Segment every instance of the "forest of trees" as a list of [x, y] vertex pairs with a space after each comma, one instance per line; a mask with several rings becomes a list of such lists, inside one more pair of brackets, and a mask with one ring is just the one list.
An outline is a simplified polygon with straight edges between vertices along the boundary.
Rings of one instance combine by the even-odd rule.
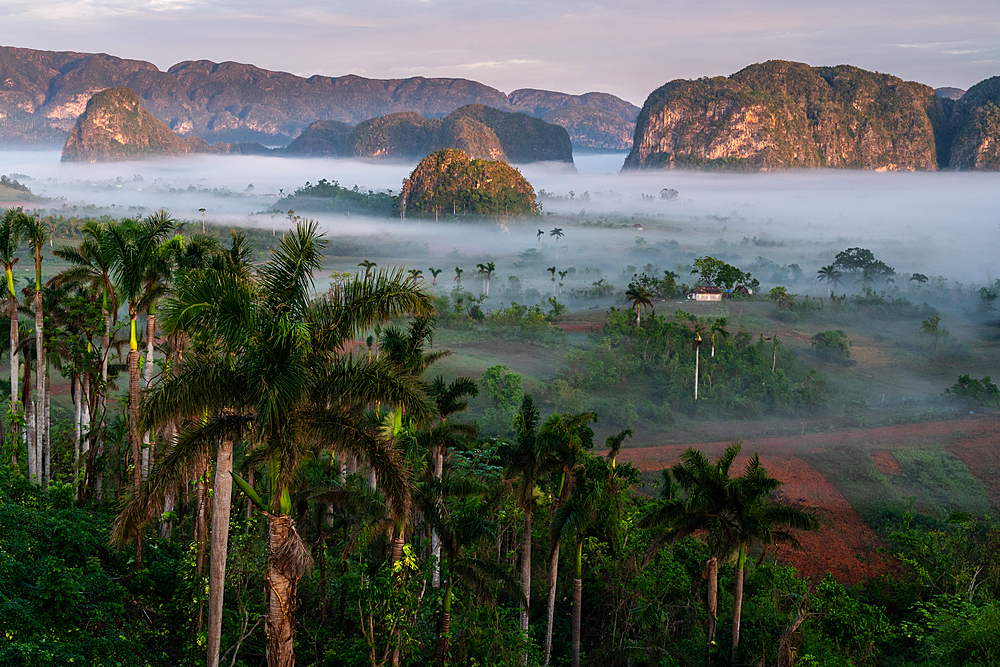
[[[433, 365], [448, 351], [429, 349], [438, 314], [433, 297], [405, 270], [372, 268], [315, 293], [326, 242], [313, 223], [299, 221], [260, 264], [240, 231], [225, 244], [201, 234], [182, 236], [168, 214], [85, 223], [80, 244], [53, 251], [71, 266], [43, 284], [39, 264], [50, 230], [38, 218], [10, 209], [0, 221], [0, 250], [7, 276], [4, 311], [11, 323], [9, 398], [0, 471], [0, 664], [7, 665], [488, 665], [988, 665], [999, 661], [1000, 532], [990, 520], [955, 513], [947, 522], [910, 514], [884, 555], [888, 573], [848, 589], [832, 576], [806, 578], [776, 560], [773, 549], [823, 525], [818, 512], [781, 501], [778, 481], [736, 442], [716, 459], [690, 448], [655, 485], [616, 457], [632, 433], [625, 423], [603, 442], [594, 442], [600, 412], [568, 410], [546, 413], [525, 393], [496, 434], [483, 434], [463, 415], [471, 398], [503, 381], [436, 376]], [[641, 365], [677, 369], [670, 377], [694, 379], [686, 362], [672, 352], [700, 340], [705, 399], [713, 405], [768, 412], [818, 401], [807, 374], [783, 357], [779, 341], [725, 335], [725, 322], [677, 314], [670, 318], [612, 310], [594, 357], [576, 360], [575, 386], [646, 382], [665, 404], [685, 410], [678, 387], [642, 376]], [[72, 425], [52, 425], [50, 392], [57, 372], [66, 377], [73, 401]], [[18, 252], [27, 247], [35, 258], [34, 281], [18, 293], [12, 274]], [[349, 350], [370, 335], [374, 344]]]

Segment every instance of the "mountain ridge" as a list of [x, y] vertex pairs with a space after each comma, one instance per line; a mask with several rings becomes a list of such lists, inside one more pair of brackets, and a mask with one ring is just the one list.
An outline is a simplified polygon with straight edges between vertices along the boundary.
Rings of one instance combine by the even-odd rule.
[[[338, 77], [315, 75], [306, 78], [285, 72], [267, 70], [251, 64], [202, 60], [185, 60], [163, 71], [151, 63], [109, 55], [67, 51], [47, 51], [0, 46], [0, 141], [27, 143], [62, 143], [93, 94], [109, 88], [128, 87], [135, 90], [145, 108], [179, 134], [198, 137], [209, 142], [257, 142], [270, 145], [286, 145], [317, 119], [354, 124], [393, 113], [412, 111], [426, 117], [442, 117], [460, 107], [476, 103], [506, 111], [526, 111], [503, 92], [473, 80], [458, 78], [369, 79], [351, 74]], [[552, 91], [531, 90], [531, 115], [537, 117], [558, 108], [576, 111], [568, 131], [588, 148], [627, 149], [623, 137], [630, 139], [639, 107], [606, 93], [569, 94]], [[522, 88], [518, 99], [527, 95]]]

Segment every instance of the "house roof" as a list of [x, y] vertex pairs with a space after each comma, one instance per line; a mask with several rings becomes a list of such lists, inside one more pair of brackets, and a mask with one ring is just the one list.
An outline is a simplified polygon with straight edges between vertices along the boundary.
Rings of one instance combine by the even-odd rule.
[[699, 285], [694, 287], [691, 291], [691, 293], [700, 294], [721, 294], [724, 292], [721, 288], [714, 286], [705, 286]]

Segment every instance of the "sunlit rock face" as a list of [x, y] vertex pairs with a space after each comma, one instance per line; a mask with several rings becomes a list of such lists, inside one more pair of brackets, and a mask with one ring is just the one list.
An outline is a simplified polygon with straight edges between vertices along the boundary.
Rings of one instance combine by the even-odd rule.
[[1000, 77], [993, 77], [973, 86], [955, 102], [952, 117], [955, 136], [950, 158], [950, 167], [962, 170], [974, 169], [995, 171], [1000, 170]]
[[848, 66], [818, 68], [780, 60], [750, 66], [731, 76], [669, 82], [650, 95], [638, 117], [633, 147], [625, 163], [625, 169], [685, 167], [764, 170], [800, 167], [827, 167], [881, 170], [934, 170], [939, 166], [938, 141], [946, 139], [947, 125], [940, 99], [930, 87]]
[[62, 152], [62, 161], [92, 162], [124, 160], [159, 155], [174, 155], [207, 151], [209, 147], [202, 139], [179, 137], [164, 123], [143, 108], [137, 95], [131, 89], [122, 87], [104, 90], [91, 97], [70, 133]]

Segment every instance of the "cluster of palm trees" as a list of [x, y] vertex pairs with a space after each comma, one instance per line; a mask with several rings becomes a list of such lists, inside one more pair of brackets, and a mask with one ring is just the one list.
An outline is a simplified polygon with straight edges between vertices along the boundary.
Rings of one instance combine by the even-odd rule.
[[[149, 464], [150, 442], [136, 431], [140, 385], [138, 319], [143, 312], [147, 318], [146, 383], [151, 380], [155, 301], [164, 293], [181, 246], [177, 240], [167, 241], [177, 224], [163, 211], [140, 220], [90, 221], [82, 227], [83, 241], [79, 246], [56, 249], [52, 253], [72, 265], [43, 285], [41, 275], [42, 249], [50, 237], [48, 228], [39, 217], [26, 214], [20, 209], [9, 209], [0, 222], [0, 253], [7, 275], [5, 312], [10, 321], [11, 403], [11, 429], [16, 443], [12, 449], [15, 460], [22, 446], [26, 449], [29, 477], [36, 484], [47, 484], [51, 478], [50, 377], [52, 365], [69, 372], [74, 403], [74, 471], [83, 471], [85, 483], [99, 496], [101, 488], [100, 468], [94, 465], [100, 455], [106, 414], [112, 351], [123, 343], [112, 339], [119, 303], [127, 304], [130, 323], [128, 406], [133, 483], [137, 485]], [[35, 262], [35, 285], [23, 288], [23, 302], [18, 297], [12, 273], [22, 244], [30, 246]], [[27, 327], [21, 315], [34, 317], [34, 337], [26, 338]], [[24, 377], [18, 377], [24, 360]], [[34, 361], [34, 383], [32, 379], [32, 356]]]
[[712, 462], [698, 449], [689, 449], [682, 455], [679, 463], [664, 473], [663, 502], [643, 517], [639, 525], [659, 530], [650, 554], [658, 547], [696, 533], [703, 533], [709, 548], [710, 558], [706, 564], [707, 594], [709, 625], [707, 636], [710, 662], [715, 646], [718, 592], [718, 572], [720, 562], [735, 560], [731, 657], [735, 661], [739, 644], [742, 601], [746, 560], [749, 550], [757, 546], [767, 547], [779, 542], [798, 545], [792, 530], [819, 530], [819, 523], [813, 511], [775, 500], [771, 495], [781, 484], [761, 466], [757, 453], [749, 459], [740, 475], [732, 476], [732, 467], [741, 450], [741, 444], [734, 441], [717, 461]]

